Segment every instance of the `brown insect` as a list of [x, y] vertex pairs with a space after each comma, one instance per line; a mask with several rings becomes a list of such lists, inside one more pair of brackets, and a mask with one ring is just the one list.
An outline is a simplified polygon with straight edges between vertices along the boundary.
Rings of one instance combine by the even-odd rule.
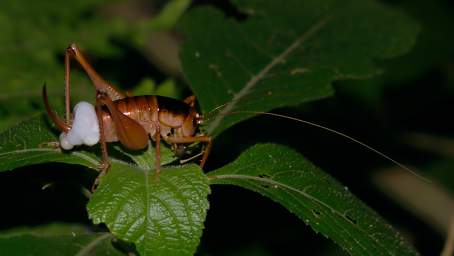
[[[84, 144], [92, 145], [100, 141], [102, 152], [102, 176], [109, 168], [109, 158], [106, 143], [118, 141], [126, 148], [130, 150], [141, 150], [147, 147], [150, 137], [156, 142], [156, 172], [159, 173], [161, 152], [160, 145], [161, 139], [175, 147], [179, 144], [185, 144], [197, 142], [205, 142], [206, 144], [200, 164], [202, 168], [208, 157], [212, 143], [211, 137], [202, 134], [196, 135], [198, 125], [203, 122], [203, 117], [195, 110], [195, 96], [190, 96], [182, 101], [166, 97], [153, 95], [139, 96], [128, 96], [122, 93], [100, 76], [89, 63], [74, 42], [66, 49], [65, 60], [65, 101], [66, 121], [56, 115], [49, 105], [45, 85], [43, 89], [43, 97], [47, 113], [52, 120], [62, 132], [59, 145], [66, 149], [70, 149], [74, 145]], [[80, 64], [91, 80], [96, 90], [96, 103], [95, 110], [91, 112], [89, 103], [87, 113], [79, 114], [70, 112], [70, 62], [72, 57]], [[82, 136], [89, 137], [87, 144], [87, 138], [81, 139], [85, 142], [74, 142], [74, 136], [77, 140]], [[79, 135], [90, 129], [94, 131], [89, 135]], [[75, 123], [83, 123], [89, 127], [79, 128], [80, 124]], [[89, 120], [89, 115], [97, 117]], [[74, 135], [75, 131], [76, 127], [80, 130]]]
[[[156, 172], [160, 172], [160, 143], [161, 139], [172, 145], [174, 149], [179, 149], [178, 145], [196, 142], [205, 142], [206, 144], [200, 164], [203, 168], [211, 149], [212, 143], [211, 137], [202, 134], [196, 135], [198, 125], [203, 122], [203, 117], [195, 110], [195, 97], [191, 96], [182, 101], [160, 96], [126, 96], [102, 78], [91, 66], [75, 44], [71, 44], [66, 50], [65, 61], [65, 89], [66, 121], [60, 118], [50, 109], [45, 88], [43, 88], [43, 97], [47, 113], [59, 129], [65, 134], [71, 132], [72, 128], [76, 126], [77, 115], [73, 116], [70, 110], [70, 59], [74, 57], [91, 79], [96, 90], [96, 110], [92, 112], [99, 125], [99, 139], [102, 151], [102, 170], [101, 175], [105, 174], [109, 166], [109, 158], [106, 145], [107, 142], [119, 141], [126, 148], [132, 150], [140, 150], [146, 148], [150, 137], [156, 142]], [[427, 180], [409, 168], [381, 152], [350, 136], [321, 125], [300, 119], [273, 113], [254, 111], [234, 111], [227, 114], [247, 113], [257, 115], [268, 115], [280, 118], [288, 119], [308, 125], [320, 128], [329, 132], [336, 134], [361, 145], [390, 161], [423, 180]], [[95, 144], [99, 140], [93, 140], [90, 144]], [[84, 120], [85, 122], [94, 123], [95, 121]], [[59, 144], [65, 149], [64, 143]]]

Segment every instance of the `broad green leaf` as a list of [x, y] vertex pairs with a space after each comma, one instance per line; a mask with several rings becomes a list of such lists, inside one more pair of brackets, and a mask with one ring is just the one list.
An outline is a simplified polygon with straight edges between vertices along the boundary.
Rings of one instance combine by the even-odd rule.
[[[46, 121], [46, 115], [37, 115], [37, 116], [21, 123], [7, 130], [0, 134], [0, 171], [5, 171], [24, 166], [48, 162], [57, 162], [82, 165], [94, 169], [99, 169], [100, 157], [94, 153], [99, 148], [77, 147], [70, 151], [64, 151], [60, 149], [56, 143], [58, 140], [58, 131], [53, 131]], [[125, 155], [140, 166], [154, 166], [155, 155], [154, 144], [150, 143], [149, 147], [145, 151], [133, 152], [123, 150], [121, 146], [117, 146], [109, 148], [110, 156], [113, 161], [123, 161], [116, 158], [123, 159]], [[176, 158], [171, 150], [163, 144], [161, 147], [161, 165], [170, 163], [176, 160]]]
[[23, 228], [16, 230], [0, 233], [0, 252], [5, 255], [16, 255], [20, 256], [25, 255], [35, 256], [42, 255], [75, 255], [79, 256], [86, 255], [125, 255], [116, 249], [111, 244], [113, 237], [110, 233], [95, 233], [85, 228], [78, 226], [63, 224], [50, 224], [52, 225], [30, 228]]
[[99, 166], [99, 160], [94, 154], [86, 151], [75, 150], [68, 152], [62, 152], [62, 150], [54, 145], [57, 140], [57, 133], [52, 132], [50, 126], [48, 126], [43, 115], [42, 114], [23, 122], [7, 130], [0, 134], [0, 171], [5, 171], [24, 166], [41, 163], [50, 162], [58, 162], [83, 165], [95, 169]]
[[195, 9], [182, 19], [182, 28], [187, 38], [181, 52], [183, 70], [205, 113], [222, 106], [220, 112], [207, 126], [208, 133], [216, 135], [233, 124], [246, 118], [252, 114], [233, 114], [237, 111], [268, 111], [277, 107], [290, 106], [327, 97], [333, 94], [332, 82], [338, 80], [367, 78], [380, 73], [380, 68], [375, 65], [374, 60], [391, 58], [406, 53], [414, 43], [418, 28], [417, 24], [409, 17], [390, 7], [372, 0], [329, 0], [325, 1], [311, 0], [291, 0], [283, 2], [257, 0], [251, 1], [235, 0], [238, 10], [247, 15], [245, 21], [238, 21], [231, 17], [227, 17], [220, 11], [207, 7]]
[[137, 250], [142, 256], [149, 255], [193, 255], [199, 243], [208, 206], [207, 196], [210, 192], [207, 179], [200, 168], [194, 165], [186, 165], [182, 168], [176, 167], [162, 169], [159, 176], [153, 171], [119, 163], [113, 163], [111, 169], [107, 175], [101, 179], [100, 185], [92, 197], [87, 207], [89, 215], [95, 224], [105, 223], [114, 236], [122, 240], [135, 243]]
[[359, 200], [343, 186], [306, 160], [301, 155], [286, 147], [272, 144], [257, 145], [243, 153], [237, 160], [215, 171], [208, 174], [211, 184], [233, 184], [257, 192], [281, 204], [308, 224], [316, 231], [333, 240], [352, 255], [418, 255], [415, 250], [404, 238], [376, 213]]

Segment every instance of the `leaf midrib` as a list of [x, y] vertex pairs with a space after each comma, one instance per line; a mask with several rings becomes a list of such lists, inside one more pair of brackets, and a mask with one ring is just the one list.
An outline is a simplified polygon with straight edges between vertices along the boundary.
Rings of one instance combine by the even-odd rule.
[[287, 57], [313, 35], [325, 26], [330, 18], [329, 16], [323, 18], [316, 23], [303, 33], [294, 41], [281, 53], [277, 57], [273, 58], [271, 62], [264, 66], [257, 74], [252, 76], [251, 78], [239, 92], [235, 94], [231, 101], [227, 104], [225, 106], [207, 128], [208, 134], [212, 134], [214, 130], [218, 127], [226, 115], [232, 111], [239, 101], [249, 93], [269, 72], [273, 68], [278, 64], [284, 62]]

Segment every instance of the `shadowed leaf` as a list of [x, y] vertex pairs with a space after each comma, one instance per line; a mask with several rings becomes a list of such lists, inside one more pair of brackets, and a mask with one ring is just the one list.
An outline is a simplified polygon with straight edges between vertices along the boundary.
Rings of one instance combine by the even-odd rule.
[[205, 114], [217, 107], [222, 106], [216, 116], [208, 124], [207, 129], [210, 134], [217, 134], [232, 125], [252, 115], [250, 114], [230, 114], [240, 110], [268, 111], [275, 108], [294, 105], [333, 95], [332, 82], [337, 80], [367, 78], [378, 74], [381, 70], [374, 64], [374, 60], [391, 58], [406, 53], [414, 43], [418, 28], [417, 24], [407, 16], [389, 7], [371, 0], [350, 0], [346, 1], [334, 0], [324, 1], [310, 0], [306, 1], [292, 0], [279, 5], [274, 1], [246, 1], [236, 0], [239, 11], [247, 15], [245, 21], [239, 21], [211, 8], [199, 8], [192, 11], [183, 19], [182, 28], [187, 37], [182, 49], [181, 55], [184, 73], [197, 97]]
[[237, 160], [215, 171], [208, 174], [212, 184], [230, 184], [246, 188], [259, 193], [281, 204], [308, 224], [316, 231], [333, 240], [352, 255], [414, 255], [418, 254], [411, 245], [406, 242], [401, 235], [376, 213], [359, 200], [343, 186], [306, 160], [299, 154], [287, 147], [270, 144], [257, 145], [243, 153]]

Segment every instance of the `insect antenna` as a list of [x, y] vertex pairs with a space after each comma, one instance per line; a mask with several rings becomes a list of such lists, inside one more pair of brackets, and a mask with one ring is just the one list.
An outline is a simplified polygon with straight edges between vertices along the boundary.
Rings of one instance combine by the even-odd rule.
[[227, 102], [216, 107], [203, 114], [204, 120], [204, 121], [208, 121], [212, 119], [211, 118], [215, 117], [218, 112], [219, 111], [225, 106], [231, 102], [229, 101], [227, 101]]
[[314, 127], [319, 128], [328, 132], [342, 137], [353, 142], [358, 144], [382, 157], [395, 164], [406, 171], [425, 182], [431, 183], [431, 181], [415, 171], [405, 165], [394, 159], [382, 152], [370, 146], [365, 143], [346, 134], [330, 128], [319, 124], [298, 118], [270, 112], [255, 111], [243, 110], [239, 110], [237, 111], [233, 111], [224, 115], [241, 114], [268, 115], [274, 117], [281, 118], [294, 121]]
[[[229, 100], [215, 107], [203, 114], [204, 120], [204, 121], [208, 121], [217, 116], [222, 109], [227, 105], [231, 103], [231, 100]], [[260, 94], [258, 95], [253, 95], [255, 96], [249, 95], [247, 95], [241, 99], [239, 101], [243, 102], [244, 101], [256, 100], [262, 98], [263, 98], [264, 95], [269, 95], [267, 94]]]

